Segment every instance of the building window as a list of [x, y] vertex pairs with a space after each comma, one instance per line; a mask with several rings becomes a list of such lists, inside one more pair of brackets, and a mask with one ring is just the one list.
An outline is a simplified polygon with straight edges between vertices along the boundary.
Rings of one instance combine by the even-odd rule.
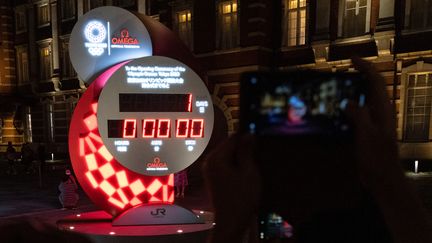
[[339, 25], [339, 29], [338, 33], [340, 37], [352, 37], [364, 35], [370, 31], [370, 18], [371, 0], [340, 0]]
[[113, 3], [114, 6], [116, 6], [124, 8], [134, 7], [136, 3], [136, 0], [114, 0]]
[[51, 63], [51, 56], [50, 47], [48, 46], [46, 47], [40, 48], [40, 75], [41, 80], [47, 80], [51, 78], [51, 68], [52, 70]]
[[430, 117], [432, 101], [432, 73], [417, 73], [413, 74], [409, 74], [408, 78], [406, 102], [405, 121], [405, 130], [404, 137], [405, 141], [420, 142], [429, 140], [429, 135]]
[[17, 33], [23, 32], [27, 31], [27, 20], [26, 16], [25, 9], [17, 9], [15, 13], [15, 28]]
[[99, 7], [104, 6], [104, 1], [102, 0], [90, 0], [90, 8], [93, 9]]
[[282, 34], [283, 38], [282, 43], [285, 46], [291, 46], [306, 45], [306, 33], [307, 11], [307, 0], [283, 0], [283, 21], [282, 25], [283, 27]]
[[192, 15], [190, 10], [185, 10], [176, 13], [176, 23], [177, 21], [176, 27], [176, 31], [181, 40], [192, 50], [193, 44], [192, 23], [192, 18], [191, 20]]
[[405, 13], [405, 29], [414, 30], [420, 30], [430, 28], [432, 28], [432, 0], [406, 0]]
[[74, 18], [76, 13], [75, 0], [64, 0], [61, 2], [61, 6], [62, 20], [69, 20]]
[[50, 5], [46, 4], [44, 5], [40, 5], [38, 8], [37, 16], [38, 20], [38, 26], [43, 26], [48, 25], [50, 21], [49, 6]]
[[238, 9], [238, 5], [236, 0], [231, 1], [225, 1], [219, 2], [218, 9], [219, 16], [218, 27], [218, 47], [221, 49], [226, 49], [233, 48], [239, 45]]
[[17, 70], [18, 78], [18, 83], [21, 84], [29, 82], [29, 71], [28, 54], [27, 47], [21, 47], [16, 49]]
[[61, 55], [62, 61], [62, 67], [61, 69], [63, 78], [72, 78], [76, 77], [76, 73], [71, 63], [69, 55], [69, 43], [67, 42], [63, 42], [62, 45], [62, 57]]

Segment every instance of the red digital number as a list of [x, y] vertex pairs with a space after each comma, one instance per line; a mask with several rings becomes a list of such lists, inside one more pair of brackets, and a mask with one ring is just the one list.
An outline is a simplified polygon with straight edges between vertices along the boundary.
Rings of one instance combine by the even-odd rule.
[[143, 122], [143, 130], [142, 137], [145, 138], [153, 138], [155, 136], [156, 124], [156, 120], [154, 119], [144, 119]]
[[135, 138], [136, 136], [136, 119], [125, 119], [123, 125], [123, 138]]
[[184, 138], [188, 137], [189, 131], [189, 119], [178, 119], [176, 123], [176, 137], [180, 138]]
[[170, 137], [170, 119], [159, 119], [158, 124], [158, 128], [157, 137], [160, 138], [166, 138]]
[[191, 132], [190, 137], [194, 138], [198, 138], [203, 137], [204, 120], [202, 119], [193, 119], [191, 122]]
[[188, 112], [192, 112], [192, 94], [189, 94], [188, 101], [188, 110], [187, 108]]

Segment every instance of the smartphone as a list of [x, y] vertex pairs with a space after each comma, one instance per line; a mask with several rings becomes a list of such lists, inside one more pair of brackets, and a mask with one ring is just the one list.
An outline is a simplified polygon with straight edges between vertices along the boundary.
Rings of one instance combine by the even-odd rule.
[[360, 106], [364, 106], [366, 99], [366, 92], [365, 83], [360, 73], [333, 73], [313, 71], [297, 71], [295, 72], [253, 72], [244, 74], [241, 81], [240, 128], [243, 132], [264, 136], [294, 137], [303, 136], [342, 136], [347, 135], [353, 130], [345, 116], [344, 111], [349, 101], [355, 102]]
[[254, 72], [242, 74], [240, 96], [240, 132], [256, 135], [257, 144], [253, 151], [262, 180], [262, 198], [259, 211], [260, 215], [258, 223], [260, 232], [259, 238], [264, 240], [273, 239], [287, 239], [293, 231], [291, 226], [302, 220], [309, 219], [316, 215], [331, 209], [346, 209], [355, 208], [363, 202], [363, 188], [357, 176], [355, 164], [352, 160], [353, 152], [350, 148], [353, 141], [353, 127], [344, 112], [350, 102], [356, 102], [360, 107], [365, 105], [367, 97], [365, 80], [360, 73], [332, 73], [313, 71], [296, 71], [294, 72]]

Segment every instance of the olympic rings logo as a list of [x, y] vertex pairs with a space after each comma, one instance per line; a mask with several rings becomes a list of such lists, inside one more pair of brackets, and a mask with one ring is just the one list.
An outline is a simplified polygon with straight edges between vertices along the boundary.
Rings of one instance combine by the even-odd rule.
[[104, 49], [107, 48], [107, 44], [102, 42], [106, 39], [107, 33], [105, 26], [100, 22], [98, 21], [91, 21], [85, 26], [84, 31], [84, 35], [88, 42], [85, 43], [85, 45], [88, 49], [89, 53], [94, 56], [99, 56], [103, 54], [104, 53]]

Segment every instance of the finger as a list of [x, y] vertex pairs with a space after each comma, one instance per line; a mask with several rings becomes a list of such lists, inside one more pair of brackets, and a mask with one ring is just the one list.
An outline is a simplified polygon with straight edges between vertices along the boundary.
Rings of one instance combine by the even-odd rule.
[[365, 61], [357, 57], [351, 58], [355, 68], [365, 75], [367, 83], [367, 105], [369, 109], [370, 117], [374, 123], [378, 126], [380, 130], [391, 136], [395, 136], [395, 118], [393, 109], [390, 103], [390, 100], [388, 96], [385, 83], [383, 78], [377, 71], [370, 62]]
[[370, 115], [370, 111], [368, 107], [359, 107], [357, 103], [350, 101], [347, 105], [345, 112], [346, 115], [349, 121], [353, 124], [356, 135], [356, 137], [361, 139], [361, 141], [363, 137], [367, 136], [367, 132], [370, 128], [374, 126]]

